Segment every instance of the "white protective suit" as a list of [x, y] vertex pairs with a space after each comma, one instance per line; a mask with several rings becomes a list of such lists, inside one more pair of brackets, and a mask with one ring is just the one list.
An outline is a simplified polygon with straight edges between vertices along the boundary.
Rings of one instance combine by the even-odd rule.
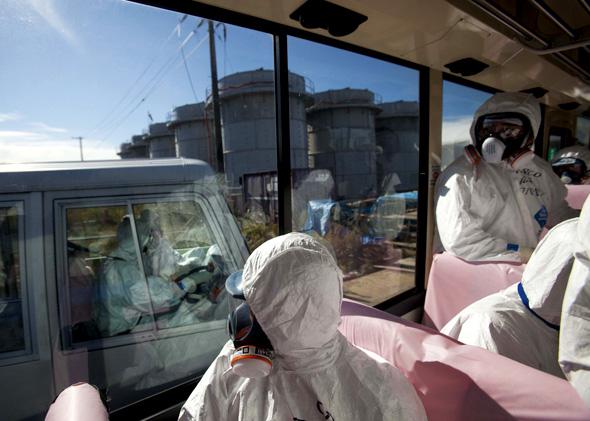
[[[151, 275], [146, 273], [147, 285], [139, 265], [129, 219], [125, 218], [118, 228], [117, 236], [118, 246], [105, 262], [100, 272], [95, 292], [93, 311], [93, 318], [102, 336], [113, 336], [121, 333], [145, 329], [145, 324], [153, 321], [152, 313], [156, 315], [156, 319], [159, 327], [170, 327], [191, 324], [212, 317], [216, 307], [203, 296], [198, 303], [190, 303], [183, 299], [188, 291], [182, 289], [168, 277]], [[218, 253], [218, 248], [214, 246], [209, 248], [213, 252], [203, 249], [196, 249], [190, 260], [193, 265], [209, 261], [214, 253]], [[204, 283], [212, 278], [212, 274], [206, 271], [202, 271], [190, 277], [195, 279], [182, 280], [186, 284], [191, 284], [194, 291], [198, 282]], [[137, 229], [141, 249], [148, 244], [147, 227], [138, 220]]]
[[559, 363], [565, 375], [586, 403], [590, 407], [590, 199], [586, 199], [579, 219], [575, 249], [575, 262], [570, 276], [563, 303], [561, 322], [559, 353]]
[[[467, 261], [495, 260], [508, 261], [527, 261], [530, 254], [523, 251], [535, 247], [543, 228], [550, 228], [562, 221], [577, 216], [577, 212], [570, 208], [565, 201], [566, 189], [553, 171], [550, 164], [535, 155], [522, 169], [515, 170], [505, 161], [495, 164], [489, 163], [482, 159], [478, 165], [474, 165], [464, 156], [460, 156], [443, 171], [437, 180], [435, 202], [437, 226], [436, 251], [445, 250]], [[475, 125], [480, 116], [503, 112], [519, 112], [529, 119], [535, 138], [540, 125], [541, 117], [538, 103], [532, 96], [519, 93], [504, 93], [494, 95], [477, 110], [471, 128], [472, 145], [476, 146]]]
[[[508, 287], [504, 290], [481, 299], [464, 309], [444, 326], [441, 332], [466, 344], [478, 346], [497, 353], [532, 367], [557, 376], [564, 377], [557, 360], [560, 318], [563, 298], [574, 259], [573, 243], [577, 233], [577, 217], [558, 225], [548, 232], [538, 245], [525, 269], [521, 283]], [[518, 292], [520, 284], [529, 302], [529, 310]]]
[[253, 252], [247, 261], [243, 273], [244, 294], [247, 302], [273, 346], [276, 353], [271, 373], [266, 377], [251, 379], [239, 377], [230, 369], [230, 359], [234, 348], [231, 341], [227, 343], [190, 396], [181, 411], [179, 420], [224, 420], [228, 421], [299, 420], [426, 420], [425, 411], [413, 387], [397, 369], [377, 356], [364, 351], [350, 344], [337, 329], [343, 293], [342, 274], [331, 255], [325, 247], [308, 235], [293, 233], [269, 240]]

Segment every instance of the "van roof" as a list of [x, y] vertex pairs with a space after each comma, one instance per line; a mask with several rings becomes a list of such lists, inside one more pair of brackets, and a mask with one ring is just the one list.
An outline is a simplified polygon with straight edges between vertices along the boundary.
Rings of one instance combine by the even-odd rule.
[[0, 165], [0, 193], [7, 193], [56, 190], [75, 190], [93, 188], [100, 188], [157, 185], [191, 183], [213, 175], [213, 171], [208, 164], [202, 161], [182, 158], [173, 158], [169, 159], [156, 159], [152, 160], [142, 159], [72, 162], [55, 162]]

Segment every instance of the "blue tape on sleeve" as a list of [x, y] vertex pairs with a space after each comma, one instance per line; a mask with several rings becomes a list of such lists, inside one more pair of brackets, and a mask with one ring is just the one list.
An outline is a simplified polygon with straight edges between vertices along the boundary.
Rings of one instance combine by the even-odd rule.
[[508, 243], [507, 244], [506, 248], [508, 251], [512, 251], [517, 252], [519, 250], [519, 246], [518, 244]]

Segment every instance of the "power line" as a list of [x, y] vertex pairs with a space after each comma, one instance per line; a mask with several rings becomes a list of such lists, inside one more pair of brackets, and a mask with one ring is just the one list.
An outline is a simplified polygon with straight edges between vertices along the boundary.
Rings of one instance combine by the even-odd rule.
[[180, 18], [178, 22], [164, 41], [159, 46], [156, 53], [152, 59], [140, 74], [134, 81], [129, 88], [117, 103], [106, 115], [86, 136], [87, 137], [103, 129], [105, 124], [129, 96], [140, 81], [147, 73], [160, 56], [166, 45], [175, 34], [180, 34], [181, 26], [188, 16], [185, 14]]
[[181, 52], [183, 60], [184, 65], [189, 83], [196, 102], [197, 103], [199, 102], [198, 99], [192, 80], [184, 52], [184, 49], [181, 49]]
[[[160, 70], [150, 81], [138, 95], [136, 95], [133, 101], [137, 100], [144, 91], [149, 88], [147, 92], [132, 109], [121, 118], [115, 122], [114, 126], [112, 126], [107, 134], [100, 140], [96, 146], [97, 147], [105, 141], [141, 106], [155, 90], [159, 86], [167, 72], [171, 69], [175, 62], [178, 58], [178, 54], [192, 36], [190, 35], [181, 45], [174, 55]], [[206, 36], [200, 40], [196, 47], [185, 57], [188, 58], [199, 48], [208, 37]], [[151, 89], [148, 85], [153, 82]], [[196, 33], [193, 30], [190, 34]], [[178, 69], [178, 65], [173, 69]]]

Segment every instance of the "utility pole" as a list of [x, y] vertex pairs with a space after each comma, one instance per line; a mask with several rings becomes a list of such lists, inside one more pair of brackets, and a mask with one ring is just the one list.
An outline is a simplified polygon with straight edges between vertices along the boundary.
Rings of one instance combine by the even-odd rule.
[[84, 161], [83, 152], [83, 146], [82, 142], [83, 138], [82, 136], [77, 136], [79, 137], [72, 137], [72, 139], [78, 139], [79, 143], [80, 155], [80, 160], [83, 161]]
[[215, 146], [216, 153], [217, 169], [219, 173], [224, 173], [224, 163], [222, 139], [220, 115], [219, 95], [218, 86], [217, 71], [214, 24], [212, 20], [208, 20], [209, 48], [210, 46], [210, 64], [211, 68], [212, 90], [213, 112], [214, 124]]

